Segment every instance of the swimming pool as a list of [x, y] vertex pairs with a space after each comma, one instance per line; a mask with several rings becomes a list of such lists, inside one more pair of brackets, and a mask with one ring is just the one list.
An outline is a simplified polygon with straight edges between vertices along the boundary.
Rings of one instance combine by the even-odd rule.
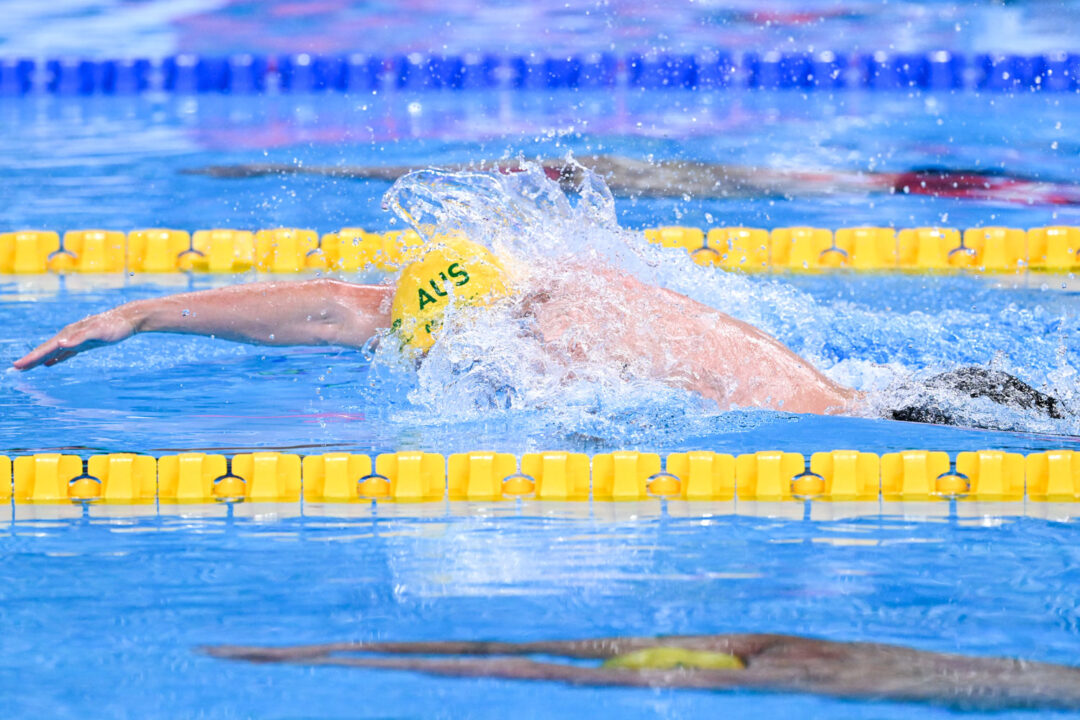
[[[261, 666], [210, 659], [198, 649], [220, 643], [288, 645], [342, 640], [523, 640], [679, 633], [782, 632], [845, 640], [884, 641], [937, 651], [1076, 663], [1079, 621], [1072, 591], [1077, 565], [1076, 504], [952, 502], [853, 507], [830, 503], [0, 504], [0, 697], [9, 717], [697, 717], [707, 715], [908, 717], [953, 715], [946, 709], [762, 693], [581, 689], [510, 681], [443, 679], [373, 670]], [[0, 101], [0, 228], [403, 228], [380, 204], [389, 182], [288, 175], [224, 180], [186, 171], [217, 164], [428, 165], [523, 157], [604, 154], [761, 167], [895, 173], [924, 166], [988, 168], [1059, 183], [1080, 182], [1072, 129], [1080, 121], [1080, 100], [1073, 94], [723, 92], [638, 90], [340, 95], [61, 97], [32, 95]], [[738, 454], [772, 449], [806, 454], [847, 447], [881, 454], [915, 448], [950, 452], [1080, 450], [1076, 420], [1048, 422], [1022, 414], [996, 416], [1016, 431], [967, 429], [753, 410], [719, 412], [693, 395], [606, 376], [585, 377], [553, 400], [544, 384], [496, 355], [474, 372], [452, 372], [431, 363], [418, 373], [366, 353], [326, 348], [253, 348], [184, 337], [141, 337], [53, 368], [0, 376], [0, 449], [9, 456], [52, 451], [82, 456], [105, 452], [229, 454], [274, 448], [300, 454], [561, 450], [595, 454], [627, 449], [665, 454], [702, 449]], [[966, 364], [994, 365], [1076, 403], [1079, 347], [1076, 278], [1068, 274], [762, 274], [749, 277], [694, 265], [682, 252], [647, 248], [649, 280], [691, 295], [772, 333], [831, 377], [865, 389]], [[1080, 225], [1080, 208], [885, 193], [726, 198], [616, 197], [615, 212], [624, 229], [665, 225], [770, 227]], [[1039, 7], [997, 12], [917, 4], [865, 5], [811, 23], [738, 20], [723, 24], [725, 36], [763, 49], [836, 38], [838, 26], [864, 29], [866, 45], [896, 39], [890, 23], [909, 22], [902, 49], [924, 49], [965, 27], [958, 50], [1053, 50], [1058, 35]], [[125, 301], [255, 279], [256, 275], [45, 275], [0, 277], [3, 357], [18, 357], [61, 325]], [[290, 3], [240, 4], [187, 23], [187, 34], [168, 50], [258, 50], [245, 27], [270, 27], [276, 52], [320, 49], [288, 43]], [[549, 45], [580, 47], [580, 32], [609, 41], [620, 52], [661, 45], [632, 24], [586, 22]], [[620, 239], [579, 218], [546, 216], [555, 243], [609, 251]], [[699, 15], [654, 13], [655, 33], [711, 38]], [[324, 50], [342, 50], [348, 34], [314, 16], [295, 44], [321, 36]], [[389, 34], [371, 40], [377, 52], [416, 49], [417, 39]], [[128, 34], [138, 49], [158, 38], [154, 29]], [[380, 282], [384, 274], [364, 271], [347, 279]], [[993, 28], [1015, 22], [999, 48]], [[507, 50], [527, 44], [507, 35]]]

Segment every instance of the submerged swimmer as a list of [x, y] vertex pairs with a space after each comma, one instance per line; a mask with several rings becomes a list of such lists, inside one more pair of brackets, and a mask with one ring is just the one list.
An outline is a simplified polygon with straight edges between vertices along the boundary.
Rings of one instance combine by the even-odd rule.
[[[795, 413], [875, 415], [863, 394], [832, 381], [767, 333], [679, 293], [653, 286], [611, 268], [585, 269], [535, 278], [526, 293], [516, 292], [511, 269], [480, 245], [458, 239], [448, 239], [427, 249], [403, 270], [397, 285], [363, 285], [326, 279], [291, 282], [261, 282], [131, 302], [71, 324], [13, 364], [19, 370], [55, 365], [87, 350], [115, 343], [137, 334], [155, 332], [192, 334], [262, 345], [328, 345], [361, 348], [374, 338], [396, 337], [406, 352], [421, 357], [433, 345], [452, 306], [455, 318], [480, 312], [483, 306], [505, 304], [555, 361], [571, 369], [584, 361], [621, 369], [623, 376], [655, 379], [710, 399], [722, 409], [761, 407]], [[934, 379], [972, 397], [981, 397], [1055, 417], [1065, 416], [1059, 402], [1003, 373], [971, 368]], [[892, 409], [884, 414], [901, 420], [954, 424], [947, 410], [921, 401], [917, 393], [911, 405]]]
[[[724, 198], [767, 197], [832, 197], [840, 195], [890, 194], [917, 195], [1002, 203], [1061, 205], [1080, 205], [1080, 185], [981, 169], [916, 168], [899, 172], [871, 172], [828, 169], [798, 170], [723, 164], [684, 160], [644, 160], [612, 155], [581, 156], [575, 161], [547, 160], [540, 163], [548, 178], [558, 182], [564, 190], [573, 191], [579, 187], [585, 167], [602, 176], [613, 193], [620, 196]], [[184, 174], [197, 174], [220, 178], [242, 178], [285, 175], [319, 175], [337, 178], [393, 181], [413, 169], [406, 167], [384, 166], [325, 166], [278, 163], [254, 163], [233, 165], [216, 165], [184, 170]], [[503, 173], [522, 172], [527, 164], [517, 161], [499, 162], [493, 170]]]
[[[850, 699], [932, 703], [965, 710], [1048, 709], [1080, 709], [1080, 668], [1014, 659], [952, 655], [877, 643], [832, 641], [773, 634], [734, 634], [647, 638], [610, 638], [573, 641], [503, 642], [397, 642], [343, 643], [289, 647], [216, 646], [205, 649], [213, 657], [261, 663], [288, 663], [410, 671], [449, 677], [476, 677], [557, 682], [590, 687], [640, 687], [709, 690], [746, 690], [810, 693]], [[573, 663], [534, 660], [528, 656], [571, 659]], [[599, 660], [595, 666], [581, 663]]]

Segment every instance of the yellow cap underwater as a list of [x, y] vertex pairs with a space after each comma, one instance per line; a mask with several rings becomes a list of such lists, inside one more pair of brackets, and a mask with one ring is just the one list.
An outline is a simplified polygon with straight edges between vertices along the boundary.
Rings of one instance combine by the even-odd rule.
[[391, 308], [392, 326], [407, 345], [426, 352], [434, 343], [436, 334], [450, 305], [482, 306], [508, 294], [503, 268], [493, 254], [485, 248], [473, 242], [453, 237], [441, 238], [430, 250], [424, 251], [420, 258], [405, 267], [398, 281]]

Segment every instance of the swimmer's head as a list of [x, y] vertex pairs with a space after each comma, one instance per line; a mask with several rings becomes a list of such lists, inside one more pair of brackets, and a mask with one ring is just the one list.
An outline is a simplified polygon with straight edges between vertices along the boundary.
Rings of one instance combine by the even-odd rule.
[[392, 327], [406, 345], [424, 352], [434, 344], [436, 334], [450, 305], [461, 306], [485, 306], [509, 293], [503, 267], [492, 253], [478, 244], [456, 237], [444, 237], [415, 253], [416, 259], [404, 268], [398, 281], [391, 308]]

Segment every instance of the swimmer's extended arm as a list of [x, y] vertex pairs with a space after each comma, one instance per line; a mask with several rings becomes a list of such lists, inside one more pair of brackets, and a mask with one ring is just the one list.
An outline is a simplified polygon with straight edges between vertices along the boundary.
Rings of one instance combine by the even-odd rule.
[[389, 286], [351, 284], [333, 280], [320, 279], [300, 282], [269, 282], [241, 285], [132, 302], [73, 323], [13, 364], [16, 369], [25, 370], [41, 365], [51, 366], [84, 351], [122, 341], [137, 333], [160, 332], [201, 335], [261, 345], [334, 345], [360, 347], [380, 329], [389, 326], [389, 303], [393, 288]]
[[[453, 641], [349, 643], [288, 647], [218, 646], [204, 649], [215, 657], [263, 663], [287, 662], [314, 665], [401, 670], [453, 677], [554, 681], [593, 687], [643, 687], [727, 690], [738, 688], [772, 691], [812, 693], [852, 699], [931, 703], [967, 710], [1004, 710], [1020, 708], [1080, 709], [1080, 668], [1008, 658], [954, 655], [880, 643], [828, 641], [814, 638], [768, 634], [733, 634], [729, 635], [646, 638], [602, 638], [578, 641], [547, 641], [523, 643]], [[648, 649], [681, 649], [735, 655], [743, 661], [744, 668], [694, 667], [692, 656], [680, 661], [678, 653], [657, 655], [658, 665], [624, 666], [544, 661], [527, 656], [607, 660]]]

